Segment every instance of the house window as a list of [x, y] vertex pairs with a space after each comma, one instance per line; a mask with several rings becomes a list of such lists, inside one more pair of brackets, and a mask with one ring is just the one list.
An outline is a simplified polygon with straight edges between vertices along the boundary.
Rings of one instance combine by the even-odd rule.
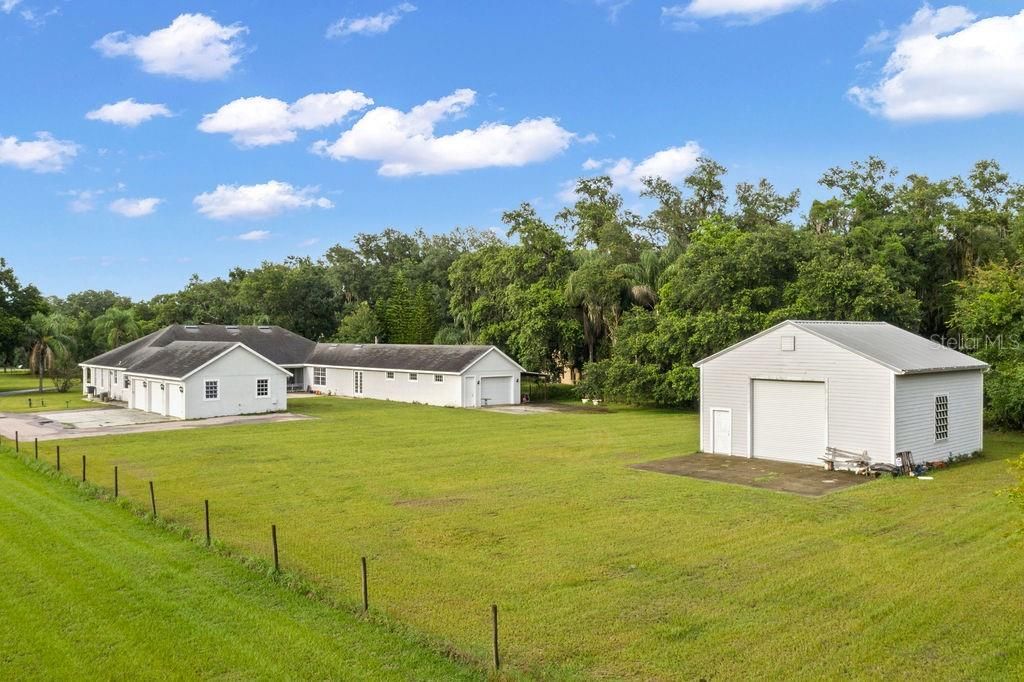
[[313, 385], [318, 386], [326, 386], [326, 367], [313, 367]]
[[269, 396], [269, 379], [264, 378], [260, 378], [256, 380], [256, 397], [260, 398]]
[[386, 371], [385, 376], [386, 380], [394, 380], [395, 378], [395, 372], [393, 371]]
[[934, 414], [935, 416], [935, 441], [944, 440], [948, 438], [948, 395], [936, 395], [935, 400]]
[[433, 375], [435, 384], [436, 383], [442, 383], [444, 380], [444, 376], [440, 374], [436, 374], [434, 375]]
[[204, 385], [204, 400], [215, 400], [219, 399], [219, 380], [205, 380]]
[[87, 366], [86, 371], [86, 382], [89, 383], [92, 381], [92, 375], [91, 368]]
[[410, 373], [409, 376], [409, 381], [413, 382], [418, 381], [418, 377], [417, 373]]
[[357, 370], [353, 372], [354, 384], [354, 394], [359, 395], [363, 394], [363, 372]]
[[124, 379], [123, 387], [126, 389], [130, 388], [130, 381], [129, 377], [125, 376]]

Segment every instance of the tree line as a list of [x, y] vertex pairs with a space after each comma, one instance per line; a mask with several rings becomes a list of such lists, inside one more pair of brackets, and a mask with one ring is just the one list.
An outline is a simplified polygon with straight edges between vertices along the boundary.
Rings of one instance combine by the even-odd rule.
[[204, 281], [194, 275], [182, 290], [135, 302], [112, 291], [84, 291], [62, 298], [44, 297], [32, 286], [21, 287], [6, 264], [0, 272], [0, 355], [9, 360], [60, 367], [173, 323], [277, 324], [313, 339], [349, 342], [496, 344], [530, 369], [555, 375], [571, 367], [582, 373], [582, 394], [632, 402], [679, 406], [695, 404], [699, 378], [691, 363], [783, 319], [882, 320], [953, 345], [961, 345], [995, 366], [986, 383], [990, 417], [1004, 425], [1024, 427], [1024, 189], [993, 161], [979, 161], [963, 176], [934, 180], [919, 174], [902, 174], [877, 157], [824, 171], [819, 182], [829, 196], [813, 202], [806, 214], [795, 218], [800, 192], [777, 190], [767, 179], [725, 187], [725, 167], [705, 157], [678, 186], [658, 177], [643, 180], [643, 213], [627, 207], [608, 176], [579, 179], [572, 202], [546, 221], [528, 202], [503, 214], [504, 235], [467, 228], [434, 235], [386, 230], [355, 235], [350, 245], [334, 245], [319, 259], [290, 257]]

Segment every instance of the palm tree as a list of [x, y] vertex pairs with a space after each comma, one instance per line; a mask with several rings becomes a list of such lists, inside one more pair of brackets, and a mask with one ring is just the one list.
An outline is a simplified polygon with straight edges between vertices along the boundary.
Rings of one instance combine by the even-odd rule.
[[95, 320], [94, 337], [96, 341], [105, 344], [108, 349], [115, 348], [140, 336], [140, 328], [135, 316], [134, 311], [115, 307], [111, 307]]
[[57, 356], [69, 353], [73, 342], [70, 333], [72, 322], [69, 317], [56, 313], [48, 315], [38, 312], [33, 314], [26, 326], [28, 338], [29, 352], [29, 366], [31, 371], [38, 372], [39, 380], [39, 391], [43, 392], [43, 381], [46, 368], [53, 365]]
[[629, 296], [634, 303], [649, 309], [653, 309], [658, 300], [658, 292], [663, 273], [670, 262], [669, 256], [674, 255], [662, 253], [651, 249], [642, 252], [638, 262], [620, 264], [617, 268], [626, 278], [629, 284]]
[[613, 337], [624, 308], [624, 301], [627, 295], [628, 284], [625, 275], [620, 271], [610, 266], [610, 259], [604, 255], [589, 253], [582, 257], [582, 265], [569, 276], [565, 290], [567, 302], [580, 309], [583, 325], [584, 340], [588, 348], [588, 358], [591, 363], [595, 360], [595, 349], [598, 342], [603, 336]]

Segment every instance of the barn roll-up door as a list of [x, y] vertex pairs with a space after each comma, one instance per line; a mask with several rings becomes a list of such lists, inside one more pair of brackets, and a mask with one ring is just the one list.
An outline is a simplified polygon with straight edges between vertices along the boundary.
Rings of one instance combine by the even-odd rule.
[[827, 444], [827, 394], [824, 382], [766, 380], [758, 379], [753, 381], [753, 457], [818, 464]]

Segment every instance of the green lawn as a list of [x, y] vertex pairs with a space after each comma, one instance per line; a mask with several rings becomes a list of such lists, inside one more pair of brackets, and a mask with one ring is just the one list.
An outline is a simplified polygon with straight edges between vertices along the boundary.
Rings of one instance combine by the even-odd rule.
[[[38, 389], [38, 376], [32, 375], [26, 370], [20, 370], [13, 369], [5, 371], [0, 370], [0, 392], [25, 389]], [[44, 387], [48, 388], [52, 387], [52, 381], [48, 378], [44, 378]]]
[[0, 678], [5, 679], [395, 679], [474, 679], [484, 675], [457, 665], [395, 631], [302, 596], [228, 559], [139, 521], [121, 509], [89, 497], [70, 486], [39, 474], [9, 455], [0, 456], [0, 545], [4, 546], [0, 580]]
[[84, 399], [80, 389], [73, 389], [68, 392], [50, 392], [26, 394], [11, 396], [0, 396], [0, 412], [14, 412], [19, 413], [53, 411], [69, 409], [95, 409], [103, 406], [101, 404], [90, 402]]
[[327, 398], [290, 401], [292, 408], [319, 420], [86, 439], [62, 442], [66, 462], [88, 455], [92, 480], [109, 485], [113, 465], [120, 465], [122, 493], [148, 504], [147, 481], [154, 480], [160, 513], [201, 529], [203, 498], [211, 499], [214, 535], [244, 552], [269, 558], [271, 523], [278, 524], [282, 562], [352, 605], [358, 601], [357, 558], [369, 556], [373, 604], [432, 641], [485, 663], [489, 654], [488, 605], [495, 601], [501, 608], [503, 647], [508, 664], [531, 676], [690, 679], [884, 677], [927, 679], [1020, 678], [1024, 673], [1024, 572], [1020, 511], [999, 491], [1012, 482], [1004, 460], [1024, 450], [1024, 436], [989, 434], [985, 459], [934, 474], [934, 480], [884, 479], [817, 499], [633, 470], [626, 465], [697, 449], [697, 416], [672, 411], [618, 410], [611, 413], [522, 415]]

